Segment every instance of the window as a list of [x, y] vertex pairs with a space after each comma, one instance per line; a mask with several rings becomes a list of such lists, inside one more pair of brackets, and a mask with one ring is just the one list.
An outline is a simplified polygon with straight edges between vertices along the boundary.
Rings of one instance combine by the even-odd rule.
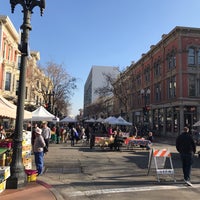
[[198, 61], [198, 65], [200, 65], [200, 47], [197, 53]]
[[171, 53], [167, 55], [167, 65], [169, 70], [175, 68], [176, 66], [176, 58], [175, 53], [173, 50]]
[[12, 60], [11, 59], [11, 47], [9, 47], [8, 52], [8, 61]]
[[170, 132], [174, 131], [172, 129], [173, 120], [172, 119], [173, 108], [171, 107], [170, 107], [168, 109], [167, 107], [166, 114], [167, 112], [166, 123], [166, 131]]
[[11, 73], [10, 72], [6, 72], [6, 76], [5, 89], [6, 91], [10, 91], [11, 87]]
[[192, 46], [192, 48], [189, 48], [188, 53], [188, 64], [191, 65], [195, 65], [195, 50]]
[[21, 56], [18, 56], [18, 70], [20, 70], [21, 58]]
[[12, 91], [14, 91], [14, 90], [15, 84], [14, 86], [15, 82], [15, 73], [13, 76], [12, 87]]
[[162, 62], [158, 61], [154, 63], [154, 75], [155, 77], [159, 77], [161, 74], [161, 63]]
[[167, 87], [168, 97], [169, 99], [177, 97], [176, 96], [176, 80], [175, 76], [172, 77], [167, 80]]
[[190, 75], [189, 78], [189, 96], [195, 96], [196, 92], [194, 91], [196, 91], [195, 82], [195, 76], [194, 75]]
[[150, 66], [148, 66], [144, 71], [145, 80], [147, 83], [150, 82]]
[[37, 88], [40, 88], [40, 83], [38, 79], [36, 83]]
[[136, 79], [137, 85], [138, 86], [142, 85], [141, 84], [141, 75], [139, 75], [141, 74], [137, 75]]
[[16, 95], [18, 95], [19, 84], [19, 80], [17, 80], [16, 83]]
[[6, 52], [6, 42], [4, 40], [3, 49], [3, 57], [5, 60]]
[[198, 78], [197, 77], [194, 73], [193, 76], [191, 73], [189, 76], [189, 92], [188, 92], [190, 97], [193, 97], [200, 96], [200, 79]]
[[159, 83], [155, 84], [155, 101], [157, 101], [157, 102], [161, 100], [161, 85], [162, 84]]

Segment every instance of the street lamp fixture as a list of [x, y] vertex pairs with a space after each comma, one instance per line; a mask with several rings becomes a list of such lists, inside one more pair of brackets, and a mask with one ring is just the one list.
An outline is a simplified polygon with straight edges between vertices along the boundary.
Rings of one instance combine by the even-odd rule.
[[25, 95], [26, 75], [26, 68], [27, 60], [29, 53], [28, 47], [29, 33], [31, 30], [31, 15], [33, 12], [33, 8], [37, 6], [40, 7], [41, 15], [43, 14], [43, 10], [45, 9], [45, 0], [10, 0], [11, 8], [11, 12], [14, 13], [15, 6], [18, 4], [22, 5], [23, 11], [22, 9], [23, 15], [23, 23], [20, 28], [22, 31], [21, 43], [19, 47], [19, 49], [21, 52], [20, 74], [19, 79], [18, 97], [17, 106], [16, 120], [15, 129], [13, 136], [13, 148], [12, 161], [10, 166], [11, 174], [10, 178], [8, 179], [6, 187], [12, 189], [16, 189], [22, 187], [27, 183], [27, 179], [22, 161], [22, 148], [23, 130], [24, 108]]

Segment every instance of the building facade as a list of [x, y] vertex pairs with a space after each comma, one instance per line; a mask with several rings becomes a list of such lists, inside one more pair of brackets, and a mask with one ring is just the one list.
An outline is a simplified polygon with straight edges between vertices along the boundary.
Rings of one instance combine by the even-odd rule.
[[[175, 27], [170, 33], [163, 35], [161, 40], [156, 45], [152, 45], [149, 51], [142, 55], [141, 59], [137, 62], [132, 64], [126, 71], [128, 104], [127, 102], [129, 118], [135, 125], [153, 129], [156, 135], [164, 135], [177, 136], [182, 131], [184, 126], [188, 126], [191, 130], [193, 124], [200, 119], [200, 28], [182, 27]], [[115, 106], [119, 108], [119, 102], [115, 101]]]
[[114, 77], [117, 77], [119, 73], [119, 71], [118, 67], [104, 66], [92, 66], [92, 67], [89, 74], [84, 86], [84, 115], [85, 117], [90, 115], [90, 113], [88, 109], [90, 105], [94, 104], [95, 102], [99, 100], [99, 95], [96, 93], [95, 92], [96, 89], [104, 86], [107, 84], [106, 81], [104, 74], [111, 74], [113, 78]]
[[[20, 69], [21, 53], [18, 47], [20, 43], [20, 34], [16, 30], [8, 16], [0, 16], [0, 95], [11, 101], [16, 104], [17, 100], [19, 80]], [[31, 51], [28, 60], [27, 58], [26, 75], [25, 106], [30, 105], [27, 107], [33, 106], [33, 109], [38, 106], [43, 105], [48, 101], [48, 95], [44, 93], [46, 93], [47, 88], [51, 90], [52, 83], [38, 67], [37, 63], [40, 59], [40, 54], [36, 51]]]
[[20, 53], [18, 49], [19, 39], [19, 35], [9, 18], [6, 16], [0, 16], [0, 94], [2, 94], [6, 97], [12, 99], [12, 98], [16, 99], [17, 86], [19, 78], [19, 57]]

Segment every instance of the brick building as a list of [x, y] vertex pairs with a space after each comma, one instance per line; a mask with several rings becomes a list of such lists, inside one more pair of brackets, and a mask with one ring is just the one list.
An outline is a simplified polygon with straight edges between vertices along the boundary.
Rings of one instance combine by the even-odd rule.
[[[175, 27], [171, 32], [163, 35], [161, 40], [155, 45], [152, 45], [149, 51], [143, 55], [137, 62], [132, 64], [124, 73], [128, 74], [127, 83], [128, 99], [127, 103], [129, 119], [136, 125], [153, 129], [157, 134], [175, 136], [187, 125], [191, 128], [194, 123], [200, 119], [200, 28], [182, 27]], [[115, 107], [119, 108], [120, 101], [115, 100]]]

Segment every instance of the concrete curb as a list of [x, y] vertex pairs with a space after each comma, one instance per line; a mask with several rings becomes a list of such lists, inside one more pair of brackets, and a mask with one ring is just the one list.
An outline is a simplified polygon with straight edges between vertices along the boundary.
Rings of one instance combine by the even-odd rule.
[[54, 196], [56, 200], [65, 200], [55, 188], [51, 185], [46, 182], [50, 182], [50, 180], [44, 180], [47, 179], [43, 177], [41, 178], [40, 176], [40, 179], [43, 179], [41, 180], [37, 180], [37, 183], [43, 186], [51, 192]]

